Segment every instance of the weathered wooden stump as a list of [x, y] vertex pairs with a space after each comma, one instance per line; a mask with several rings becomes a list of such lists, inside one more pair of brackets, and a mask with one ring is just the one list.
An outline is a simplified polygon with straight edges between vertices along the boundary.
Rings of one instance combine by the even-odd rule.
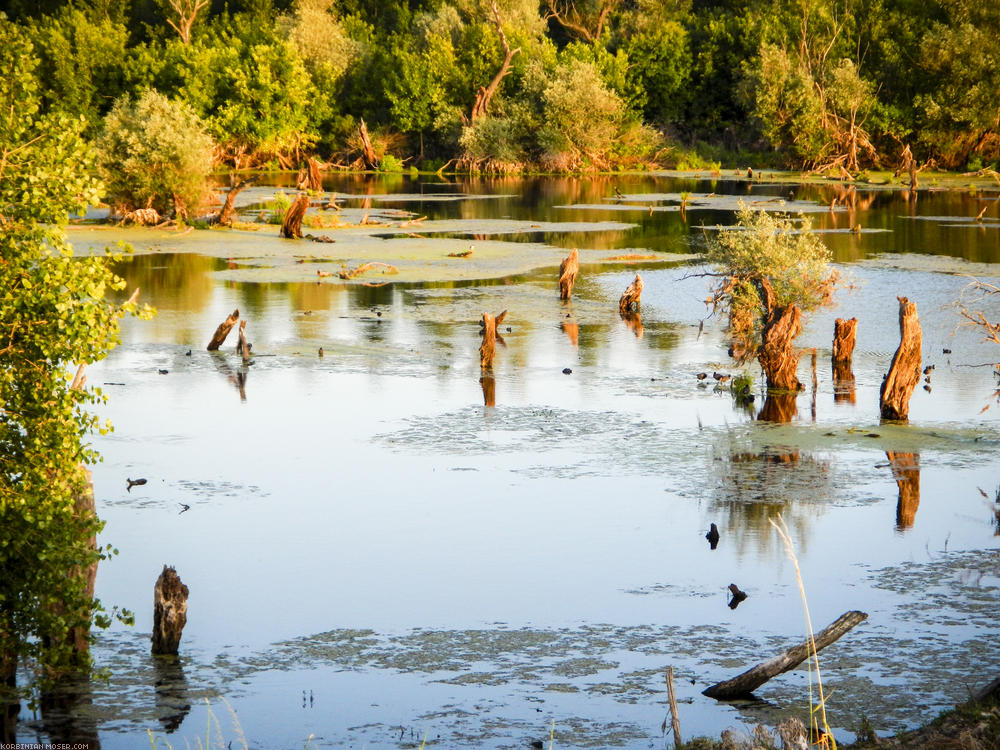
[[767, 278], [761, 277], [754, 281], [765, 312], [765, 320], [762, 332], [762, 341], [757, 357], [764, 371], [768, 389], [796, 391], [803, 389], [797, 377], [798, 360], [799, 355], [792, 343], [802, 330], [801, 311], [797, 304], [793, 304], [783, 307], [778, 306], [772, 285]]
[[307, 162], [308, 178], [308, 186], [311, 191], [316, 192], [322, 192], [323, 189], [322, 176], [318, 161], [314, 157], [309, 157]]
[[919, 453], [903, 453], [887, 451], [886, 455], [891, 465], [893, 475], [898, 487], [898, 498], [896, 514], [896, 529], [903, 530], [913, 527], [920, 500], [920, 472]]
[[218, 350], [239, 318], [239, 310], [235, 309], [227, 318], [224, 322], [219, 325], [207, 347], [207, 351], [214, 351]]
[[483, 313], [482, 320], [482, 342], [479, 351], [482, 370], [492, 368], [495, 355], [495, 350], [498, 337], [497, 328], [506, 316], [507, 311], [505, 310], [494, 317], [487, 313]]
[[850, 366], [856, 342], [857, 318], [845, 319], [838, 318], [835, 322], [834, 335], [832, 347], [832, 358], [834, 363], [845, 363]]
[[834, 642], [868, 617], [867, 613], [856, 611], [850, 611], [841, 616], [833, 623], [810, 639], [803, 642], [733, 678], [716, 684], [703, 691], [704, 695], [721, 700], [729, 700], [748, 696], [756, 689], [777, 675], [791, 670], [811, 656]]
[[571, 297], [576, 277], [579, 271], [578, 250], [573, 248], [569, 256], [562, 261], [560, 265], [560, 274], [558, 282], [560, 289], [560, 300], [567, 300]]
[[920, 378], [922, 331], [918, 318], [916, 304], [903, 297], [899, 297], [899, 323], [901, 340], [893, 359], [889, 370], [880, 388], [881, 419], [905, 421], [908, 417], [909, 400]]
[[286, 211], [282, 224], [280, 232], [280, 236], [291, 239], [297, 239], [302, 237], [302, 221], [309, 206], [310, 200], [308, 195], [303, 193], [299, 195]]
[[157, 655], [177, 655], [182, 632], [186, 622], [188, 587], [182, 583], [175, 569], [165, 565], [154, 587], [154, 609], [152, 643], [152, 654]]
[[234, 203], [236, 196], [244, 189], [256, 181], [259, 177], [253, 176], [240, 182], [231, 188], [227, 194], [223, 207], [220, 212], [217, 223], [223, 226], [232, 226], [232, 216], [235, 210]]
[[239, 341], [238, 339], [237, 350], [241, 355], [243, 362], [245, 363], [249, 360], [250, 348], [245, 335], [246, 319], [240, 321], [238, 333]]
[[637, 272], [635, 278], [622, 295], [619, 302], [619, 311], [623, 315], [638, 311], [641, 295], [643, 288], [643, 282], [640, 275]]
[[365, 121], [361, 118], [359, 126], [359, 138], [362, 149], [362, 158], [366, 169], [375, 170], [379, 169], [379, 161], [370, 138]]

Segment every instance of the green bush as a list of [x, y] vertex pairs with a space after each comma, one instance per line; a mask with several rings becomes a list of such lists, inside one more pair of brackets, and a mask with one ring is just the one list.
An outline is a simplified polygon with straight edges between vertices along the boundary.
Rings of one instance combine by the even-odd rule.
[[107, 185], [107, 199], [118, 212], [152, 207], [165, 216], [171, 214], [184, 218], [201, 207], [207, 192], [207, 178], [211, 168], [213, 143], [196, 114], [185, 104], [172, 101], [150, 89], [134, 102], [127, 96], [117, 101], [105, 120], [104, 130], [98, 141], [100, 167]]

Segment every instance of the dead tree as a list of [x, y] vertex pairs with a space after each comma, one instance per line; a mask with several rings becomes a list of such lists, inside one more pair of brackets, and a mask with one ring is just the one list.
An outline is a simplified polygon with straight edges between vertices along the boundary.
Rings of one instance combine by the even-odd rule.
[[900, 453], [887, 451], [886, 455], [890, 463], [893, 475], [898, 487], [898, 498], [896, 514], [896, 528], [901, 531], [913, 527], [920, 500], [920, 472], [919, 453]]
[[359, 136], [362, 149], [362, 158], [366, 169], [375, 170], [379, 169], [379, 161], [371, 141], [364, 119], [360, 119]]
[[720, 700], [730, 700], [747, 696], [762, 685], [779, 674], [792, 670], [808, 658], [837, 640], [868, 617], [867, 613], [856, 611], [849, 611], [823, 630], [803, 642], [733, 678], [716, 684], [703, 691], [703, 695]]
[[232, 216], [234, 212], [234, 202], [237, 195], [244, 189], [256, 181], [259, 176], [253, 176], [240, 182], [231, 188], [228, 192], [222, 209], [220, 212], [217, 223], [223, 226], [232, 226]]
[[918, 318], [916, 304], [903, 297], [899, 297], [899, 324], [901, 341], [893, 358], [890, 368], [881, 385], [880, 392], [881, 417], [884, 419], [905, 421], [908, 417], [909, 400], [920, 378], [922, 331]]
[[219, 325], [207, 347], [207, 351], [214, 351], [218, 350], [239, 318], [239, 310], [235, 309], [227, 318], [224, 322]]
[[502, 337], [499, 336], [497, 332], [498, 327], [505, 317], [507, 312], [506, 310], [495, 316], [483, 312], [481, 327], [482, 327], [482, 342], [479, 350], [480, 356], [481, 368], [485, 370], [491, 369], [494, 361], [496, 344], [499, 339], [502, 343]]
[[152, 642], [152, 654], [157, 655], [177, 655], [182, 632], [186, 622], [188, 587], [182, 583], [175, 569], [165, 565], [154, 587], [154, 608]]
[[591, 45], [600, 38], [603, 32], [604, 25], [615, 6], [619, 4], [619, 0], [600, 0], [596, 14], [589, 16], [578, 8], [575, 0], [547, 0], [547, 10], [544, 20], [553, 19], [568, 32]]
[[560, 289], [560, 300], [567, 300], [571, 297], [576, 277], [579, 271], [578, 250], [573, 248], [569, 256], [562, 261], [559, 268], [560, 274], [558, 282]]
[[173, 19], [167, 18], [168, 23], [180, 36], [185, 47], [190, 44], [191, 30], [199, 12], [209, 5], [209, 0], [167, 0], [167, 4], [173, 10], [177, 17], [176, 24]]
[[310, 200], [308, 195], [303, 193], [299, 195], [285, 213], [280, 232], [280, 236], [291, 239], [302, 238], [302, 221], [309, 206]]
[[237, 350], [241, 355], [243, 362], [245, 363], [249, 360], [250, 348], [245, 335], [246, 319], [240, 321], [238, 333], [238, 341]]
[[832, 372], [835, 402], [855, 403], [855, 377], [852, 370], [852, 357], [856, 341], [857, 318], [845, 319], [838, 318], [835, 322], [834, 336], [832, 351]]
[[801, 390], [802, 386], [797, 377], [798, 353], [791, 344], [802, 330], [800, 307], [793, 303], [784, 307], [777, 306], [775, 292], [769, 280], [764, 277], [757, 277], [754, 282], [764, 310], [764, 321], [761, 345], [756, 356], [764, 371], [768, 389], [774, 389], [794, 391]]
[[622, 295], [619, 302], [619, 312], [624, 316], [637, 311], [639, 307], [641, 295], [643, 288], [643, 282], [640, 275], [637, 272], [635, 278]]
[[491, 0], [491, 7], [492, 20], [498, 34], [505, 56], [500, 68], [489, 84], [485, 87], [481, 86], [478, 91], [469, 118], [469, 123], [474, 124], [476, 120], [486, 114], [492, 99], [496, 92], [501, 82], [511, 71], [511, 63], [515, 55], [521, 52], [520, 48], [511, 49], [503, 29], [502, 22], [496, 0]]

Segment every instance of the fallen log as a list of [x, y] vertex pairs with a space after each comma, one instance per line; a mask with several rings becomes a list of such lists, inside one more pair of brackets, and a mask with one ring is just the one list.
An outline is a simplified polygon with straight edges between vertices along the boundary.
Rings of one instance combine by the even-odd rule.
[[175, 569], [165, 565], [154, 587], [154, 610], [152, 640], [152, 654], [157, 655], [177, 655], [183, 629], [186, 623], [187, 600], [189, 592], [188, 587], [182, 583]]
[[560, 274], [558, 281], [560, 290], [560, 300], [567, 300], [571, 297], [576, 277], [579, 271], [578, 250], [573, 248], [568, 257], [562, 260], [559, 270]]
[[918, 318], [916, 304], [903, 297], [899, 297], [899, 323], [901, 340], [893, 359], [889, 370], [880, 388], [880, 407], [882, 419], [906, 421], [908, 417], [909, 400], [920, 378], [922, 331]]
[[239, 310], [235, 309], [227, 318], [224, 322], [219, 325], [207, 347], [207, 351], [214, 351], [218, 350], [239, 318]]
[[640, 275], [637, 273], [633, 281], [621, 296], [619, 303], [620, 312], [623, 316], [638, 310], [640, 303], [641, 294], [643, 289], [643, 282]]
[[291, 239], [297, 239], [302, 237], [302, 221], [309, 206], [310, 200], [309, 196], [305, 193], [298, 195], [296, 199], [286, 211], [281, 227], [280, 236]]
[[777, 675], [791, 670], [816, 653], [837, 640], [868, 617], [867, 613], [856, 611], [849, 611], [809, 640], [803, 642], [733, 678], [716, 684], [703, 691], [703, 695], [721, 700], [730, 700], [748, 696], [756, 689]]

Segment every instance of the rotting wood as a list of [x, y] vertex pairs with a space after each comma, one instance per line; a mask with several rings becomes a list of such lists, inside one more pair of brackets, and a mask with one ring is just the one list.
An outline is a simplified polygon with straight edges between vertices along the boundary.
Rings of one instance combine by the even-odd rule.
[[309, 190], [316, 192], [322, 192], [323, 188], [322, 175], [318, 161], [314, 157], [309, 157], [307, 161], [308, 185]]
[[225, 201], [218, 217], [217, 223], [222, 226], [231, 226], [233, 214], [235, 210], [234, 202], [237, 195], [247, 187], [257, 181], [258, 176], [252, 176], [247, 179], [241, 181], [230, 189], [227, 194]]
[[378, 170], [379, 166], [379, 161], [370, 138], [366, 124], [362, 117], [359, 124], [359, 137], [362, 148], [362, 159], [366, 168], [370, 170]]
[[562, 260], [559, 269], [560, 273], [558, 281], [560, 290], [560, 300], [569, 300], [571, 297], [576, 277], [579, 271], [578, 251], [577, 248], [573, 248], [568, 257]]
[[836, 318], [835, 323], [832, 350], [832, 358], [835, 364], [845, 362], [850, 366], [856, 343], [857, 317], [849, 319]]
[[152, 654], [157, 655], [177, 655], [183, 629], [186, 623], [187, 603], [189, 589], [182, 582], [174, 568], [165, 565], [154, 587], [154, 605], [152, 643]]
[[816, 653], [837, 640], [867, 618], [867, 613], [856, 611], [848, 611], [830, 625], [805, 642], [801, 643], [733, 678], [716, 684], [703, 691], [703, 695], [720, 700], [730, 700], [748, 696], [756, 689], [777, 675], [791, 670]]
[[337, 274], [340, 279], [351, 279], [365, 272], [379, 267], [384, 268], [383, 274], [393, 274], [398, 273], [398, 268], [390, 264], [379, 262], [368, 262], [360, 265], [353, 269], [349, 269], [341, 271]]
[[295, 200], [287, 209], [281, 225], [280, 236], [290, 239], [297, 239], [302, 237], [302, 222], [310, 203], [310, 199], [308, 195], [304, 193], [297, 196]]
[[757, 355], [758, 360], [765, 373], [767, 388], [794, 391], [802, 390], [802, 386], [797, 377], [798, 353], [791, 344], [802, 330], [801, 309], [794, 303], [784, 307], [777, 306], [776, 296], [769, 280], [764, 277], [757, 277], [754, 282], [765, 313], [761, 345]]
[[899, 311], [900, 343], [894, 356], [889, 370], [880, 388], [880, 407], [882, 419], [905, 421], [908, 417], [909, 400], [920, 378], [922, 331], [918, 318], [916, 304], [903, 297], [899, 297]]
[[637, 311], [639, 307], [641, 295], [643, 288], [643, 282], [641, 276], [637, 273], [635, 278], [622, 295], [619, 302], [619, 310], [622, 315]]
[[249, 360], [250, 352], [250, 348], [245, 335], [246, 320], [244, 318], [240, 323], [238, 331], [238, 339], [237, 350], [241, 355], [243, 362], [245, 363]]
[[481, 325], [482, 341], [479, 351], [480, 355], [481, 368], [485, 370], [492, 368], [495, 355], [496, 344], [499, 339], [502, 343], [502, 337], [499, 337], [497, 331], [499, 325], [505, 318], [507, 311], [506, 310], [495, 316], [483, 312]]
[[219, 325], [207, 347], [207, 351], [214, 351], [218, 350], [225, 340], [233, 327], [239, 318], [239, 310], [235, 309], [227, 318], [224, 322]]
[[671, 726], [674, 739], [675, 748], [681, 748], [683, 745], [680, 730], [679, 714], [674, 690], [673, 673], [673, 666], [667, 668], [666, 678], [668, 695], [671, 718]]
[[896, 514], [896, 529], [902, 531], [913, 526], [920, 501], [920, 465], [918, 453], [907, 453], [887, 451], [886, 455], [890, 463], [893, 475], [898, 487], [898, 498]]

